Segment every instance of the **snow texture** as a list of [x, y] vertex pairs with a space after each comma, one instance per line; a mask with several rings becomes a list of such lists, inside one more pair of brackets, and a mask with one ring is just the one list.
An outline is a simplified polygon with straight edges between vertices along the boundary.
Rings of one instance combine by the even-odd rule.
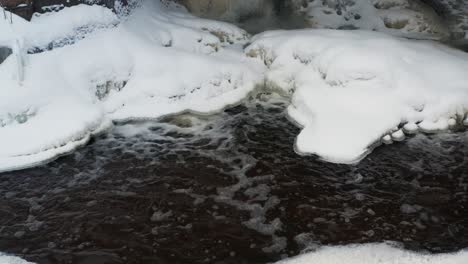
[[358, 29], [379, 31], [395, 35], [404, 36], [415, 38], [444, 38], [448, 37], [449, 29], [442, 19], [438, 16], [432, 8], [417, 0], [324, 0], [322, 1], [310, 1], [307, 6], [303, 11], [306, 15], [306, 18], [311, 27], [316, 28], [343, 29]]
[[421, 254], [396, 248], [384, 243], [380, 244], [368, 244], [360, 245], [338, 246], [333, 247], [331, 246], [324, 247], [314, 252], [301, 255], [297, 257], [277, 262], [277, 264], [465, 264], [468, 260], [468, 252], [464, 251], [452, 254]]
[[373, 146], [386, 134], [391, 134], [393, 140], [400, 140], [404, 138], [403, 131], [398, 129], [399, 124], [406, 124], [405, 128], [410, 132], [415, 133], [415, 125], [420, 131], [431, 132], [445, 130], [455, 123], [462, 123], [468, 107], [468, 54], [432, 42], [401, 39], [380, 33], [362, 31], [311, 30], [298, 30], [294, 31], [273, 31], [255, 36], [252, 43], [245, 51], [250, 56], [260, 58], [269, 68], [266, 78], [268, 83], [289, 93], [293, 93], [292, 102], [288, 110], [290, 116], [303, 128], [296, 141], [296, 147], [299, 152], [316, 154], [328, 161], [343, 163], [355, 163], [372, 150]]
[[[0, 43], [14, 43], [20, 39], [25, 50], [35, 50], [38, 46], [43, 52], [25, 55], [24, 82], [18, 82], [18, 61], [11, 56], [0, 65], [0, 171], [16, 169], [36, 165], [66, 153], [87, 142], [91, 135], [111, 125], [111, 121], [120, 120], [158, 118], [165, 115], [186, 111], [207, 113], [220, 110], [243, 99], [262, 78], [263, 67], [242, 55], [242, 46], [248, 35], [242, 30], [230, 24], [195, 18], [175, 4], [165, 4], [158, 1], [145, 1], [142, 7], [137, 9], [128, 17], [121, 19], [104, 7], [80, 5], [33, 18], [31, 24], [15, 16], [13, 26], [0, 19]], [[70, 45], [57, 45], [45, 50], [40, 47], [61, 39], [70, 39], [82, 28], [88, 28], [85, 35], [76, 40], [67, 41]]]
[[[191, 15], [182, 7], [171, 1], [144, 1], [128, 16], [119, 16], [104, 7], [81, 5], [42, 15], [35, 15], [30, 23], [15, 16], [12, 25], [7, 20], [0, 20], [0, 45], [13, 47], [15, 56], [9, 56], [0, 66], [0, 171], [17, 169], [37, 165], [67, 153], [87, 142], [92, 135], [112, 125], [113, 121], [159, 118], [166, 115], [187, 111], [206, 113], [218, 111], [242, 100], [259, 84], [293, 95], [288, 115], [303, 128], [296, 141], [296, 147], [299, 152], [316, 154], [330, 162], [355, 163], [380, 142], [390, 143], [403, 140], [406, 134], [422, 131], [431, 132], [443, 130], [468, 123], [466, 115], [468, 104], [468, 55], [433, 42], [400, 39], [382, 33], [359, 31], [314, 30], [274, 31], [258, 35], [251, 40], [246, 32], [231, 24], [198, 18]], [[394, 10], [387, 6], [381, 10]], [[244, 50], [249, 41], [253, 42]]]

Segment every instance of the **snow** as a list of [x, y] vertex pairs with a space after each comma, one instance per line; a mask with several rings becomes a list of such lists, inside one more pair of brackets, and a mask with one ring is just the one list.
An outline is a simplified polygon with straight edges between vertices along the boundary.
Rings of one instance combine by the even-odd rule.
[[304, 254], [297, 257], [277, 262], [277, 264], [465, 264], [468, 260], [468, 251], [463, 251], [451, 254], [424, 254], [403, 250], [384, 243], [378, 244], [367, 244], [359, 245], [337, 246], [329, 246], [321, 248], [314, 252]]
[[3, 264], [33, 264], [30, 262], [28, 262], [20, 258], [14, 256], [10, 256], [0, 252], [0, 263]]
[[66, 153], [86, 143], [91, 135], [111, 125], [111, 121], [121, 120], [158, 118], [165, 115], [186, 111], [208, 113], [220, 110], [243, 99], [262, 79], [263, 66], [244, 56], [241, 48], [248, 38], [246, 32], [228, 23], [210, 21], [193, 17], [176, 4], [167, 6], [157, 1], [146, 1], [131, 16], [120, 19], [104, 7], [80, 5], [37, 17], [30, 23], [14, 17], [13, 30], [7, 31], [10, 25], [0, 19], [0, 31], [10, 32], [1, 36], [0, 42], [11, 43], [19, 39], [24, 42], [24, 49], [30, 50], [61, 39], [70, 39], [78, 29], [87, 28], [86, 34], [67, 42], [73, 45], [60, 46], [40, 53], [25, 55], [24, 82], [18, 83], [17, 61], [11, 55], [0, 67], [0, 147], [0, 171], [17, 169], [36, 165]]
[[270, 68], [266, 75], [266, 82], [293, 95], [291, 104], [288, 110], [289, 116], [303, 128], [296, 140], [296, 148], [298, 152], [316, 154], [328, 161], [343, 163], [354, 163], [364, 157], [387, 134], [392, 134], [393, 140], [403, 140], [403, 131], [397, 131], [400, 124], [412, 124], [405, 127], [414, 133], [416, 123], [420, 130], [427, 132], [446, 130], [454, 122], [449, 119], [462, 120], [468, 110], [468, 54], [432, 42], [401, 39], [380, 33], [363, 31], [309, 30], [297, 30], [295, 31], [272, 31], [255, 36], [252, 43], [245, 51], [250, 56], [259, 58]]
[[[59, 12], [55, 12], [42, 14], [35, 14], [32, 18], [30, 23], [20, 17], [13, 15], [13, 24], [10, 25], [9, 21], [0, 19], [0, 43], [11, 40], [12, 36], [23, 39], [28, 44], [28, 48], [37, 47], [42, 47], [46, 46], [53, 41], [63, 38], [75, 36], [78, 30], [84, 27], [95, 27], [116, 24], [118, 21], [117, 16], [109, 9], [97, 6], [79, 5], [64, 9]], [[7, 31], [7, 35], [2, 33]]]
[[[346, 163], [357, 162], [381, 142], [389, 143], [403, 140], [408, 133], [441, 131], [467, 122], [468, 96], [468, 58], [466, 54], [432, 42], [401, 39], [380, 33], [355, 30], [351, 31], [321, 30], [270, 31], [251, 38], [245, 31], [231, 24], [194, 17], [179, 5], [169, 2], [143, 1], [129, 16], [119, 16], [104, 7], [81, 5], [33, 17], [32, 23], [15, 16], [12, 25], [0, 19], [0, 43], [14, 48], [14, 56], [9, 56], [0, 67], [0, 171], [17, 169], [36, 165], [67, 153], [87, 142], [90, 136], [111, 126], [113, 121], [159, 118], [163, 116], [188, 111], [200, 113], [212, 113], [239, 102], [258, 86], [264, 85], [293, 95], [287, 113], [302, 129], [296, 140], [297, 152], [316, 154], [328, 161]], [[400, 8], [415, 8], [402, 0], [399, 5], [379, 9], [379, 13]], [[401, 32], [412, 32], [408, 27]]]
[[442, 19], [428, 6], [417, 0], [350, 0], [346, 1], [325, 0], [321, 1], [311, 1], [303, 11], [306, 15], [309, 25], [314, 28], [347, 29], [361, 29], [378, 31], [401, 36], [409, 36], [415, 38], [444, 38], [448, 37], [449, 29]]

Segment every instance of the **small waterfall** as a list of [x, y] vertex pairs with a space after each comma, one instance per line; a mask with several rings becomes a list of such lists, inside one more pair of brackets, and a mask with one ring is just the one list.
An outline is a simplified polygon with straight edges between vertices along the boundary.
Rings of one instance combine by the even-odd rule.
[[302, 28], [306, 27], [303, 15], [296, 12], [302, 0], [212, 0], [180, 0], [192, 13], [198, 16], [230, 22], [236, 24], [253, 34], [272, 29], [289, 29]]
[[199, 16], [216, 19], [220, 19], [234, 22], [246, 17], [267, 15], [273, 11], [273, 0], [182, 0], [181, 2], [194, 14]]

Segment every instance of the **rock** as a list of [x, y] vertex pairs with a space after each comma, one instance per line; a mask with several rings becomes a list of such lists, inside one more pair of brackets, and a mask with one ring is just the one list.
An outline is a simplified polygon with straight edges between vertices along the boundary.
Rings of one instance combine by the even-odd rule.
[[372, 1], [364, 0], [345, 0], [341, 1], [331, 0], [324, 0], [320, 1], [310, 1], [307, 8], [301, 8], [307, 15], [307, 21], [310, 27], [317, 28], [346, 29], [358, 29], [380, 31], [401, 36], [408, 36], [421, 38], [438, 39], [447, 39], [450, 33], [448, 26], [444, 18], [437, 14], [432, 7], [422, 0], [376, 0]]
[[185, 6], [190, 12], [198, 16], [210, 18], [223, 18], [229, 20], [236, 20], [240, 17], [246, 17], [256, 15], [260, 15], [269, 12], [273, 10], [273, 0], [180, 0], [179, 2]]
[[4, 46], [0, 46], [0, 64], [4, 62], [6, 59], [7, 58], [12, 54], [12, 49], [9, 47]]
[[30, 20], [34, 11], [33, 10], [33, 0], [0, 0], [0, 5], [6, 8], [6, 10], [10, 11], [14, 13], [19, 16], [23, 17], [25, 19]]
[[[114, 9], [116, 1], [121, 1], [119, 0], [56, 0], [0, 0], [0, 5], [6, 8], [6, 10], [10, 11], [19, 16], [27, 20], [31, 20], [33, 13], [42, 13], [54, 11], [57, 11], [66, 7], [74, 6], [80, 4], [92, 4], [101, 5], [111, 9]], [[123, 4], [127, 1], [122, 0]]]

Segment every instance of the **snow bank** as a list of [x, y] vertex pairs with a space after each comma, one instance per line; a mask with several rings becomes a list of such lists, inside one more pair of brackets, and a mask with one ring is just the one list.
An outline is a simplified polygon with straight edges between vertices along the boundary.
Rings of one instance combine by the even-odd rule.
[[4, 253], [0, 253], [0, 263], [3, 264], [34, 264], [30, 262], [28, 262], [20, 258], [12, 256], [6, 255]]
[[[91, 31], [96, 28], [101, 27], [106, 27], [114, 25], [118, 23], [117, 16], [109, 9], [99, 6], [79, 5], [63, 9], [59, 12], [40, 14], [36, 13], [29, 22], [18, 16], [14, 16], [12, 25], [8, 20], [0, 19], [0, 43], [9, 41], [13, 37], [22, 39], [27, 46], [26, 49], [39, 48], [45, 48], [55, 41], [63, 41], [64, 39], [79, 38], [86, 33]], [[2, 8], [0, 10], [3, 14]]]
[[[86, 143], [90, 135], [110, 125], [110, 121], [140, 118], [154, 118], [187, 110], [201, 112], [217, 111], [244, 98], [262, 78], [262, 66], [244, 56], [240, 47], [247, 40], [247, 33], [229, 24], [195, 18], [177, 5], [165, 5], [157, 1], [146, 1], [128, 17], [120, 21], [107, 9], [97, 6], [78, 6], [35, 18], [30, 24], [15, 16], [12, 32], [1, 35], [2, 41], [7, 42], [23, 39], [25, 49], [39, 46], [68, 36], [78, 28], [96, 28], [99, 24], [99, 30], [88, 30], [85, 37], [69, 43], [73, 44], [34, 54], [25, 55], [25, 75], [22, 84], [17, 81], [17, 61], [11, 55], [0, 67], [0, 171], [22, 168], [46, 161]], [[0, 30], [11, 27], [0, 20]]]
[[288, 114], [303, 128], [296, 141], [297, 151], [304, 153], [314, 153], [329, 161], [344, 163], [356, 162], [372, 149], [372, 145], [380, 140], [385, 134], [392, 134], [396, 140], [401, 140], [401, 132], [395, 133], [399, 124], [405, 124], [404, 132], [445, 130], [455, 123], [462, 123], [468, 107], [468, 55], [432, 42], [404, 40], [379, 33], [360, 31], [310, 30], [274, 31], [258, 35], [246, 50], [247, 55], [261, 58], [268, 67], [267, 82], [289, 92], [294, 93]]
[[453, 254], [436, 254], [432, 255], [428, 254], [420, 254], [413, 252], [403, 250], [384, 244], [367, 244], [365, 245], [337, 246], [335, 247], [324, 247], [314, 252], [306, 254], [293, 258], [278, 262], [276, 264], [463, 264], [468, 263], [468, 250]]

